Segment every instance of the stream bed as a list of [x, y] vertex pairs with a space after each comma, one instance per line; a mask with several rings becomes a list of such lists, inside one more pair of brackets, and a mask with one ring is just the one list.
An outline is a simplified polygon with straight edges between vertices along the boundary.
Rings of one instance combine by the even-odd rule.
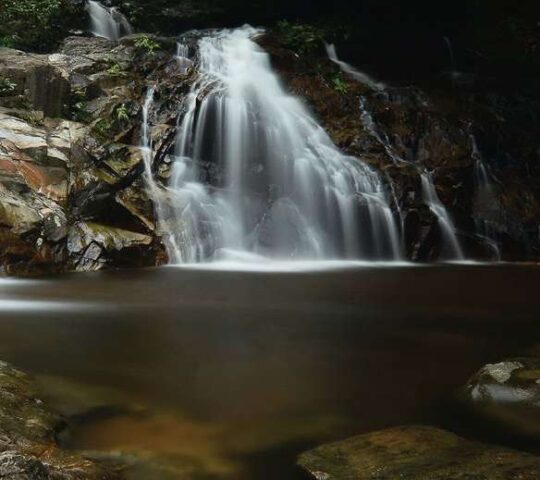
[[[297, 454], [321, 443], [396, 425], [423, 424], [439, 426], [460, 434], [535, 451], [534, 447], [487, 430], [459, 403], [459, 390], [483, 364], [526, 353], [540, 344], [539, 296], [540, 268], [533, 265], [368, 266], [357, 264], [330, 264], [327, 269], [276, 271], [236, 271], [183, 267], [69, 275], [27, 280], [0, 280], [0, 358], [39, 377], [44, 385], [70, 385], [71, 390], [95, 391], [136, 408], [101, 410], [99, 414], [79, 419], [65, 443], [69, 448], [91, 451], [93, 455], [134, 455], [163, 466], [159, 479], [208, 479], [275, 480], [304, 478], [295, 465]], [[154, 469], [143, 464], [132, 469], [131, 479], [157, 479]]]

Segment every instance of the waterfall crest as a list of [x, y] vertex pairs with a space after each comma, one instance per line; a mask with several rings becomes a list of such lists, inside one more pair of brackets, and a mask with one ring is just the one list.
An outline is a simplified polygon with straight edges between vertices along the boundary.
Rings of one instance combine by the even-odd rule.
[[249, 26], [231, 31], [225, 31], [199, 39], [197, 59], [187, 59], [189, 49], [179, 46], [178, 60], [183, 68], [193, 61], [198, 65], [198, 74], [180, 114], [173, 162], [168, 186], [157, 201], [157, 209], [171, 263], [197, 262], [219, 258], [234, 252], [236, 256], [281, 259], [364, 259], [368, 260], [397, 259], [401, 256], [399, 236], [384, 186], [376, 172], [360, 160], [341, 153], [300, 100], [287, 93], [272, 70], [269, 57], [251, 38], [259, 32]]
[[128, 20], [119, 10], [114, 7], [107, 7], [95, 0], [87, 0], [86, 9], [90, 17], [91, 27], [91, 32], [96, 36], [102, 37], [112, 41], [117, 41], [123, 36], [133, 33], [133, 30]]

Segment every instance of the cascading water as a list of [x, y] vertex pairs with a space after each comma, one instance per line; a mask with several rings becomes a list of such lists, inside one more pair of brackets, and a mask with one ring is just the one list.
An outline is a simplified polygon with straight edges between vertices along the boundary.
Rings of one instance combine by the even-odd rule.
[[373, 90], [381, 92], [385, 90], [386, 86], [382, 83], [374, 80], [366, 74], [358, 70], [351, 65], [347, 63], [342, 61], [338, 58], [336, 49], [335, 45], [331, 44], [326, 44], [326, 48], [327, 54], [330, 60], [339, 66], [342, 71], [361, 83], [365, 84], [367, 86]]
[[[165, 239], [171, 263], [196, 262], [218, 258], [233, 252], [244, 257], [256, 256], [278, 259], [399, 259], [401, 254], [399, 237], [383, 184], [377, 174], [359, 159], [342, 154], [299, 100], [286, 92], [271, 67], [269, 57], [251, 38], [259, 32], [249, 27], [221, 32], [198, 41], [198, 76], [186, 100], [180, 117], [171, 177], [166, 191], [157, 202], [161, 224], [169, 226]], [[187, 50], [179, 50], [179, 57], [187, 61]]]
[[497, 260], [501, 260], [501, 255], [498, 238], [498, 230], [496, 227], [496, 222], [500, 217], [500, 206], [492, 180], [492, 177], [478, 147], [475, 137], [471, 134], [472, 157], [475, 161], [474, 173], [476, 192], [474, 200], [474, 205], [476, 234], [485, 240], [486, 243], [492, 248]]
[[443, 253], [448, 259], [457, 260], [465, 260], [464, 254], [456, 234], [456, 229], [452, 220], [446, 209], [440, 199], [437, 193], [430, 173], [425, 172], [421, 174], [421, 179], [424, 201], [431, 211], [437, 217], [442, 236], [443, 244]]
[[112, 41], [117, 41], [123, 36], [133, 33], [133, 29], [125, 16], [114, 7], [107, 7], [97, 1], [91, 0], [87, 0], [86, 9], [90, 17], [91, 25], [91, 32], [96, 36], [102, 37]]

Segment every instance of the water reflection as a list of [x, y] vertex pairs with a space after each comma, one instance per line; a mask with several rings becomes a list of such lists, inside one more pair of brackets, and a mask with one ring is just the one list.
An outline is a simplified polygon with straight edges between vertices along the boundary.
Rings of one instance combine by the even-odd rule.
[[[540, 275], [536, 267], [492, 266], [444, 266], [440, 267], [389, 269], [369, 268], [322, 272], [270, 273], [210, 271], [169, 268], [107, 274], [76, 275], [0, 285], [1, 299], [8, 302], [42, 302], [43, 310], [1, 308], [0, 358], [32, 372], [112, 388], [134, 403], [145, 406], [142, 413], [107, 417], [79, 424], [71, 443], [73, 447], [101, 451], [118, 450], [142, 457], [166, 459], [170, 478], [182, 478], [194, 468], [211, 478], [257, 479], [296, 478], [294, 455], [316, 443], [394, 425], [410, 423], [434, 424], [465, 431], [470, 426], [455, 416], [454, 393], [482, 363], [522, 352], [540, 339], [536, 316], [539, 305], [534, 290]], [[134, 478], [156, 478], [156, 471], [136, 462]], [[64, 305], [59, 309], [49, 309], [47, 305]]]

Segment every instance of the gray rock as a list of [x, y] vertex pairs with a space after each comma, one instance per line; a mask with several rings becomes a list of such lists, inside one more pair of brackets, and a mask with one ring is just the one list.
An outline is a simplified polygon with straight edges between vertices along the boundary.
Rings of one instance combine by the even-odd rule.
[[492, 422], [514, 434], [529, 436], [540, 437], [540, 358], [532, 358], [522, 357], [485, 365], [470, 379], [464, 390], [464, 396], [467, 403], [478, 413]]

